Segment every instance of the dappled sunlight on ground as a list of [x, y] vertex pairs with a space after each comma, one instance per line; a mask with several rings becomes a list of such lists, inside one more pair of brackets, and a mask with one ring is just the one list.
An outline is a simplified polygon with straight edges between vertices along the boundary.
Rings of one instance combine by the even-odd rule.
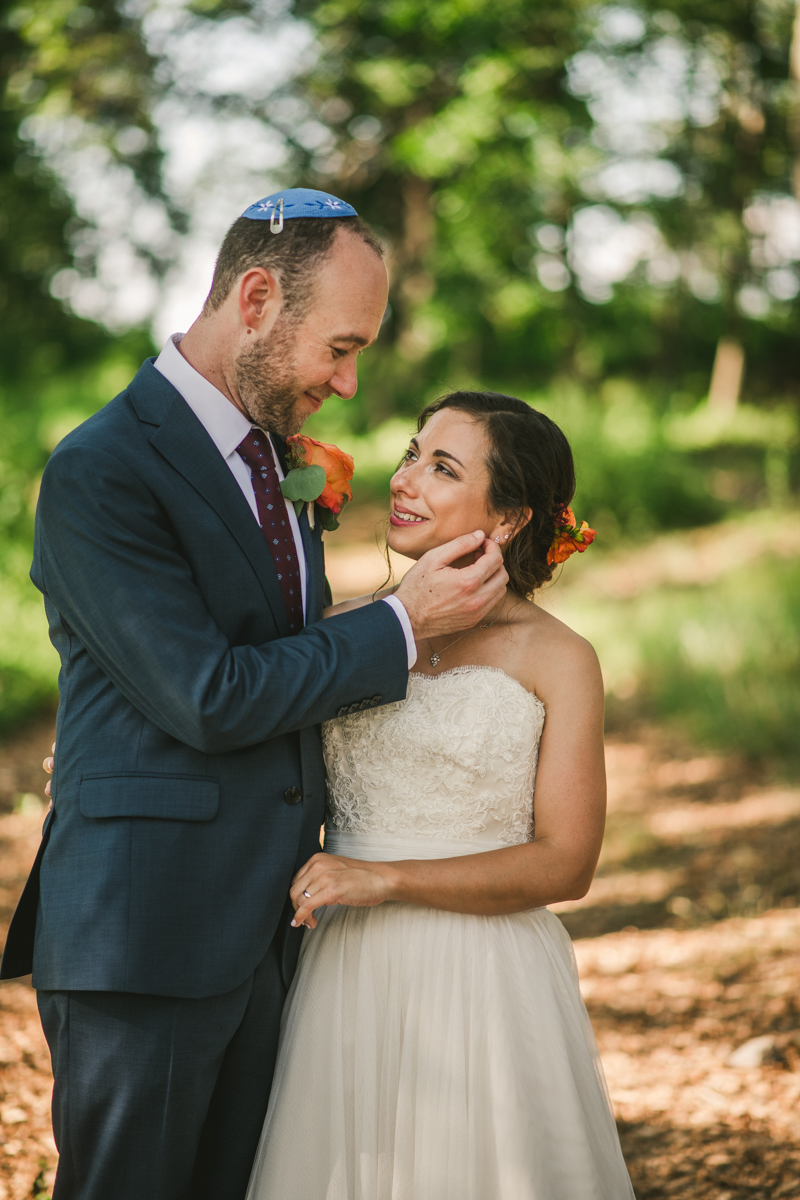
[[639, 1200], [670, 1196], [691, 1200], [749, 1197], [800, 1197], [800, 1144], [797, 1119], [800, 1096], [800, 961], [797, 950], [800, 933], [800, 909], [726, 921], [704, 929], [621, 932], [575, 944], [583, 989], [598, 1038], [626, 1154]]
[[585, 899], [555, 906], [573, 937], [591, 937], [633, 926], [642, 929], [667, 926], [678, 930], [735, 916], [752, 916], [776, 907], [793, 907], [800, 904], [800, 788], [770, 785], [760, 770], [735, 756], [696, 756], [689, 747], [658, 730], [642, 727], [636, 741], [614, 737], [608, 741], [609, 811], [605, 843], [595, 881]]
[[[57, 1156], [50, 1125], [51, 1080], [49, 1054], [39, 1021], [35, 997], [28, 980], [0, 983], [0, 1200], [22, 1200], [39, 1195], [47, 1196]], [[45, 805], [31, 793], [23, 798], [19, 811], [0, 815], [0, 917], [3, 937], [39, 843]], [[53, 735], [49, 728], [31, 731], [20, 743], [40, 759], [37, 765], [32, 757], [26, 765], [18, 747], [5, 747], [0, 756], [7, 768], [30, 780], [42, 756], [42, 738], [47, 751]], [[43, 777], [39, 768], [37, 783], [41, 786]]]
[[[777, 786], [741, 757], [698, 752], [662, 730], [644, 726], [631, 735], [610, 739], [607, 752], [610, 792], [608, 833], [596, 881], [585, 900], [556, 907], [575, 941], [584, 994], [596, 1029], [626, 1156], [639, 1200], [799, 1200], [800, 1184], [800, 788]], [[47, 1053], [29, 983], [23, 981], [0, 985], [0, 1200], [19, 1200], [48, 1195], [55, 1157], [47, 1112], [51, 1085]], [[0, 814], [0, 916], [6, 925], [38, 844], [44, 806], [36, 797], [44, 781], [39, 764], [53, 737], [46, 721], [0, 749], [0, 779], [17, 791], [17, 810]]]

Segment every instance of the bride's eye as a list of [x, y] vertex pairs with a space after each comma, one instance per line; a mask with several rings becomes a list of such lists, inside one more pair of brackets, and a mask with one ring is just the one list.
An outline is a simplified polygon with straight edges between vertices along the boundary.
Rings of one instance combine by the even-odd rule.
[[409, 448], [404, 454], [402, 459], [402, 463], [405, 463], [416, 460], [416, 455], [413, 449]]

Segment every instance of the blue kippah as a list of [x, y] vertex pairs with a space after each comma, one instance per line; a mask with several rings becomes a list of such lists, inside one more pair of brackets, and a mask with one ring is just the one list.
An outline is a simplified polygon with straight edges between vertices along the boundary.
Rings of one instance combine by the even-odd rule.
[[278, 192], [252, 204], [240, 215], [251, 220], [269, 220], [271, 231], [276, 234], [281, 231], [285, 220], [296, 218], [329, 218], [358, 216], [356, 210], [348, 203], [328, 193], [307, 188], [293, 188]]

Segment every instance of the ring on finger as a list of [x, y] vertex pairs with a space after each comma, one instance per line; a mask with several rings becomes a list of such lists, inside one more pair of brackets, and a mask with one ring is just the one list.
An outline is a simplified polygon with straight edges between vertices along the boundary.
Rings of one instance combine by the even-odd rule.
[[306, 890], [304, 890], [303, 893], [304, 896], [309, 899], [311, 898], [311, 894]]

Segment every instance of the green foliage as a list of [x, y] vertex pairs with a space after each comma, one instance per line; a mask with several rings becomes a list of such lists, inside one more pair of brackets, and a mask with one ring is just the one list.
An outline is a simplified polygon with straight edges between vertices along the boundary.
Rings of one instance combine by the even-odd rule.
[[[6, 77], [6, 89], [0, 109], [0, 288], [0, 386], [6, 386], [12, 381], [32, 381], [36, 387], [51, 376], [104, 354], [112, 339], [100, 327], [72, 316], [49, 294], [48, 283], [58, 269], [69, 265], [71, 260], [64, 229], [72, 215], [70, 206], [51, 175], [28, 152], [18, 133], [19, 124], [28, 111], [13, 91], [12, 84], [20, 75], [12, 70]], [[3, 64], [6, 69], [14, 67], [15, 57], [7, 52], [16, 40], [9, 32]]]
[[151, 107], [158, 90], [155, 59], [147, 50], [141, 28], [141, 13], [113, 0], [27, 0], [23, 3], [6, 3], [2, 20], [5, 91], [3, 106], [20, 120], [41, 111], [52, 116], [71, 116], [90, 123], [119, 160], [132, 167], [140, 184], [150, 194], [161, 195], [160, 167], [161, 155], [154, 140]]
[[673, 721], [696, 741], [741, 752], [754, 757], [776, 759], [797, 768], [800, 758], [797, 733], [800, 711], [800, 561], [772, 557], [750, 568], [733, 569], [708, 586], [665, 586], [644, 590], [630, 599], [590, 597], [583, 588], [567, 592], [556, 609], [597, 647], [606, 680], [609, 723], [613, 727], [636, 718]]
[[[152, 348], [148, 335], [136, 332], [117, 339], [97, 325], [68, 313], [48, 292], [52, 274], [72, 262], [65, 229], [73, 217], [69, 203], [46, 168], [31, 155], [19, 132], [20, 123], [43, 101], [86, 116], [91, 111], [118, 125], [134, 120], [132, 106], [107, 86], [107, 73], [114, 70], [113, 58], [130, 50], [130, 43], [109, 36], [110, 27], [123, 28], [127, 24], [112, 4], [105, 7], [103, 20], [95, 24], [99, 9], [41, 3], [23, 8], [10, 6], [5, 9], [2, 48], [4, 90], [0, 112], [0, 422], [0, 730], [5, 730], [56, 698], [57, 659], [48, 639], [41, 598], [28, 580], [38, 482], [52, 448], [69, 430], [92, 414], [124, 386]], [[99, 54], [104, 48], [113, 60], [104, 64]], [[130, 63], [138, 69], [142, 60], [132, 56]]]
[[[322, 53], [302, 79], [265, 103], [242, 95], [201, 100], [239, 114], [251, 112], [280, 129], [295, 153], [286, 181], [324, 187], [350, 199], [388, 240], [392, 307], [378, 343], [366, 356], [362, 385], [353, 402], [330, 401], [308, 430], [354, 453], [356, 499], [382, 498], [417, 411], [434, 395], [455, 387], [486, 387], [518, 394], [556, 419], [572, 439], [578, 470], [577, 513], [599, 530], [598, 555], [615, 542], [716, 520], [733, 510], [789, 497], [797, 478], [797, 347], [800, 307], [791, 294], [794, 266], [777, 263], [751, 210], [800, 190], [800, 89], [789, 64], [796, 10], [793, 0], [645, 0], [631, 8], [570, 0], [295, 0], [295, 12], [316, 28]], [[0, 726], [53, 695], [54, 657], [46, 641], [40, 603], [26, 579], [37, 479], [55, 442], [124, 385], [150, 347], [144, 334], [120, 340], [66, 312], [48, 292], [54, 274], [68, 264], [80, 221], [19, 130], [28, 116], [62, 114], [84, 122], [149, 195], [164, 198], [152, 115], [162, 84], [136, 9], [108, 0], [28, 0], [4, 8], [0, 125], [0, 468]], [[604, 654], [633, 658], [637, 705], [654, 714], [682, 713], [705, 738], [736, 737], [753, 752], [784, 751], [796, 711], [794, 650], [797, 619], [791, 567], [775, 562], [756, 579], [729, 577], [708, 590], [674, 589], [584, 612]], [[672, 119], [656, 122], [651, 156], [676, 173], [678, 189], [605, 199], [605, 212], [661, 246], [605, 294], [587, 288], [575, 261], [575, 218], [603, 199], [592, 181], [628, 151], [610, 147], [597, 80], [639, 76], [667, 47], [686, 64]], [[746, 348], [746, 402], [733, 412], [704, 404], [715, 347], [723, 335]], [[219, 21], [254, 8], [255, 0], [197, 0], [191, 19]], [[634, 33], [608, 37], [607, 14], [622, 13]], [[331, 141], [303, 137], [311, 116], [329, 130]], [[704, 665], [695, 650], [705, 637], [722, 656]], [[731, 659], [720, 652], [715, 628], [739, 648]], [[703, 116], [684, 99], [713, 94]]]
[[644, 537], [661, 530], [694, 527], [720, 518], [728, 507], [710, 495], [706, 470], [670, 445], [666, 435], [667, 419], [644, 393], [626, 381], [610, 381], [601, 392], [598, 402], [578, 389], [565, 387], [554, 395], [535, 398], [533, 402], [562, 427], [572, 443], [578, 484], [574, 507], [579, 519], [585, 519], [598, 531], [603, 547], [613, 546], [618, 538]]
[[[613, 6], [528, 0], [414, 1], [296, 0], [296, 11], [317, 26], [323, 53], [296, 91], [335, 135], [335, 149], [307, 150], [295, 142], [298, 165], [310, 183], [345, 194], [391, 244], [392, 311], [374, 367], [352, 412], [354, 431], [415, 410], [419, 393], [433, 377], [452, 387], [479, 380], [518, 394], [548, 388], [564, 374], [588, 389], [603, 376], [623, 374], [645, 386], [685, 391], [695, 404], [706, 394], [715, 347], [723, 334], [738, 339], [747, 350], [747, 395], [769, 407], [778, 397], [797, 405], [794, 359], [800, 309], [791, 298], [792, 272], [772, 281], [770, 253], [753, 252], [745, 209], [760, 196], [790, 198], [797, 170], [800, 87], [790, 75], [789, 55], [795, 6], [787, 0], [744, 0], [722, 7], [714, 0]], [[662, 249], [604, 297], [576, 286], [575, 250], [568, 247], [572, 218], [598, 195], [594, 177], [625, 156], [656, 159], [679, 180], [673, 188], [609, 200], [606, 207], [661, 239]], [[654, 120], [650, 146], [611, 148], [598, 112], [613, 79], [636, 78], [664, 54], [683, 63], [673, 84], [673, 115]], [[634, 32], [612, 38], [603, 24], [617, 13]], [[770, 300], [765, 289], [774, 285], [784, 298]], [[739, 300], [749, 287], [750, 316]]]
[[55, 702], [58, 661], [48, 637], [42, 599], [29, 580], [34, 515], [39, 480], [50, 452], [66, 433], [94, 413], [127, 384], [144, 357], [152, 350], [147, 337], [138, 334], [110, 343], [105, 356], [97, 364], [37, 379], [34, 373], [0, 387], [0, 733], [23, 720], [39, 708]]
[[[643, 538], [659, 531], [707, 524], [742, 506], [769, 498], [764, 447], [757, 442], [739, 447], [737, 461], [730, 462], [727, 446], [714, 443], [690, 449], [676, 441], [676, 428], [683, 434], [691, 418], [703, 418], [705, 405], [688, 414], [676, 414], [666, 398], [661, 402], [628, 380], [609, 380], [595, 395], [569, 380], [558, 381], [550, 390], [536, 393], [521, 392], [521, 397], [557, 422], [571, 440], [579, 483], [574, 506], [577, 515], [598, 530], [601, 551], [623, 538]], [[385, 503], [389, 481], [414, 429], [414, 419], [396, 417], [361, 435], [351, 433], [348, 403], [331, 399], [306, 427], [313, 437], [338, 444], [355, 458], [356, 470], [353, 482], [355, 500]], [[445, 389], [435, 387], [418, 396], [417, 408]]]

